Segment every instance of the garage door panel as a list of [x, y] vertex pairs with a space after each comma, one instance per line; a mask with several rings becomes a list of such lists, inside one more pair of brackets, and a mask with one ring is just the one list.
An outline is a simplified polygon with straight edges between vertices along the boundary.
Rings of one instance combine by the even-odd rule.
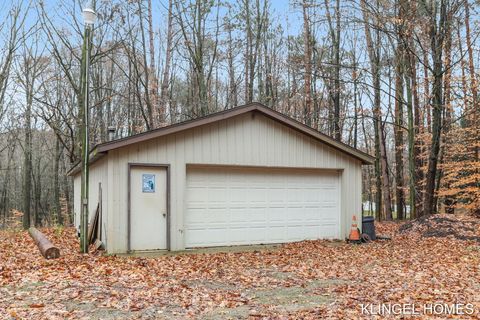
[[304, 211], [302, 207], [289, 207], [284, 210], [286, 210], [287, 218], [287, 223], [290, 224], [296, 223], [300, 223], [304, 220], [303, 215], [304, 215]]
[[187, 177], [185, 231], [186, 247], [212, 246], [286, 242], [322, 238], [338, 238], [339, 234], [340, 209], [339, 202], [339, 174], [315, 170], [276, 169], [258, 168], [196, 167], [187, 169]]
[[228, 185], [224, 187], [229, 191], [229, 195], [228, 199], [233, 203], [235, 203], [238, 205], [245, 206], [245, 204], [248, 198], [248, 192], [249, 190], [245, 187], [229, 187]]
[[229, 235], [230, 239], [229, 239], [232, 244], [238, 244], [245, 243], [246, 241], [245, 230], [242, 226], [242, 228], [232, 228], [230, 229], [230, 233]]
[[210, 243], [213, 245], [222, 245], [222, 241], [221, 241], [223, 234], [223, 228], [217, 228], [219, 229], [213, 228], [212, 228], [208, 230], [204, 233], [208, 235], [204, 236], [204, 239], [199, 239], [199, 241], [204, 241], [205, 244], [209, 244]]
[[190, 190], [193, 192], [187, 192], [186, 198], [187, 204], [190, 204], [197, 201], [200, 202], [204, 202], [206, 198], [207, 199], [209, 191], [209, 190], [204, 188], [203, 186], [190, 186]]
[[284, 208], [274, 208], [270, 207], [268, 210], [268, 220], [269, 220], [271, 224], [280, 223], [283, 225], [285, 223], [286, 219], [286, 210], [285, 212]]
[[225, 213], [229, 215], [231, 223], [240, 223], [244, 224], [248, 222], [248, 216], [244, 215], [243, 213], [245, 212], [245, 208], [234, 208], [230, 207], [229, 210], [230, 213]]
[[309, 238], [305, 236], [305, 234], [303, 226], [295, 225], [291, 225], [293, 226], [287, 226], [287, 238], [291, 240], [289, 241], [298, 241], [306, 239], [308, 239]]
[[305, 226], [302, 230], [302, 232], [304, 239], [314, 239], [318, 237], [319, 231], [319, 226], [315, 225], [311, 225], [309, 226]]
[[258, 188], [252, 187], [247, 191], [248, 197], [249, 202], [254, 203], [262, 203], [264, 206], [267, 200], [267, 192], [266, 188]]
[[326, 201], [322, 204], [321, 208], [324, 208], [326, 213], [328, 214], [330, 212], [334, 210], [336, 210], [337, 204], [338, 203], [330, 201]]
[[317, 225], [322, 221], [322, 216], [319, 207], [305, 207], [304, 210], [304, 214], [305, 220], [304, 218], [305, 223], [309, 223]]
[[228, 208], [228, 202], [224, 201], [220, 201], [212, 200], [208, 202], [208, 208], [211, 210], [216, 210], [220, 209], [224, 210]]
[[330, 205], [322, 205], [319, 209], [320, 215], [321, 215], [323, 220], [325, 221], [329, 219], [335, 219], [336, 221], [336, 217], [334, 215], [337, 210], [338, 209], [334, 206]]
[[250, 221], [253, 223], [260, 222], [264, 225], [267, 221], [268, 220], [266, 215], [265, 208], [250, 208], [249, 213], [250, 211]]
[[208, 199], [213, 199], [210, 201], [216, 201], [225, 202], [226, 199], [229, 199], [227, 198], [228, 194], [227, 191], [224, 186], [210, 186], [206, 195], [207, 195]]
[[207, 243], [214, 243], [213, 241], [216, 239], [210, 239], [211, 234], [205, 231], [207, 230], [203, 229], [198, 229], [190, 228], [188, 232], [188, 233], [185, 234], [185, 239], [186, 243], [196, 243], [200, 246], [201, 246]]
[[228, 225], [230, 221], [229, 216], [225, 214], [224, 213], [226, 209], [224, 208], [219, 208], [211, 207], [209, 211], [209, 221], [214, 225], [219, 224], [223, 224]]
[[289, 196], [284, 192], [284, 189], [282, 188], [271, 188], [267, 193], [267, 200], [269, 203], [273, 205], [278, 204], [283, 204], [285, 199], [285, 196]]
[[269, 234], [268, 232], [269, 239], [271, 243], [278, 243], [283, 242], [286, 237], [286, 228], [284, 225], [280, 226], [272, 226], [272, 224], [269, 228]]
[[248, 239], [245, 240], [248, 241], [250, 240], [253, 241], [257, 243], [265, 242], [266, 240], [266, 229], [268, 229], [264, 226], [253, 226], [249, 228], [248, 229]]
[[205, 215], [206, 215], [206, 210], [202, 208], [201, 209], [197, 208], [193, 208], [192, 207], [188, 208], [188, 210], [189, 214], [185, 217], [185, 222], [187, 225], [192, 226], [197, 223], [199, 223], [203, 224]]
[[320, 188], [306, 188], [302, 190], [300, 190], [300, 192], [302, 195], [302, 200], [305, 202], [321, 203], [321, 201], [324, 197], [322, 195], [322, 189]]
[[334, 230], [334, 225], [327, 225], [329, 224], [320, 226], [320, 230], [321, 234], [325, 235], [326, 238], [334, 238], [336, 237], [336, 233], [332, 230]]
[[308, 189], [304, 188], [297, 187], [293, 188], [286, 188], [285, 192], [287, 196], [285, 200], [292, 203], [302, 203], [305, 201], [306, 197], [306, 193]]

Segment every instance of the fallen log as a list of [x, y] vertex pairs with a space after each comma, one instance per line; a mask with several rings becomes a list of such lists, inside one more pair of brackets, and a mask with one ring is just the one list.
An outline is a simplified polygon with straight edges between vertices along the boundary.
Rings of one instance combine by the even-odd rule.
[[35, 228], [31, 227], [30, 229], [29, 227], [29, 233], [32, 238], [35, 242], [41, 253], [46, 259], [53, 259], [58, 258], [60, 257], [60, 253], [59, 249], [52, 244], [46, 237], [45, 235]]

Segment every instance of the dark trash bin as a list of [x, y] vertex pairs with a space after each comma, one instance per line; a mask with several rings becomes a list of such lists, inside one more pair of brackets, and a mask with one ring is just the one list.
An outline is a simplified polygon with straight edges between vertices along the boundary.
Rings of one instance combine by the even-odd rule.
[[374, 223], [375, 219], [373, 216], [366, 216], [362, 217], [362, 233], [363, 233], [367, 234], [370, 238], [372, 240], [376, 240], [375, 227]]

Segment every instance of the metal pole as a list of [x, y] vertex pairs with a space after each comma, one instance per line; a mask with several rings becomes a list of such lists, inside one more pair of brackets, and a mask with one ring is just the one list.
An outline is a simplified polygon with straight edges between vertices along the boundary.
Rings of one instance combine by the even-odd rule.
[[90, 26], [86, 24], [85, 31], [85, 79], [84, 94], [83, 117], [83, 148], [82, 153], [83, 157], [82, 162], [83, 162], [82, 171], [83, 184], [82, 188], [83, 192], [82, 197], [82, 216], [81, 235], [82, 233], [81, 242], [81, 249], [82, 253], [88, 253], [88, 221], [89, 215], [88, 211], [89, 187], [89, 73], [90, 51], [89, 44], [90, 46]]

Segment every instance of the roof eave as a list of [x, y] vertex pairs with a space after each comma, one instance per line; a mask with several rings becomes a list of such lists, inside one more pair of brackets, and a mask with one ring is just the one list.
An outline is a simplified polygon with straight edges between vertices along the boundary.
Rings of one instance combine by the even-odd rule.
[[[89, 164], [92, 164], [107, 154], [106, 152], [99, 152], [97, 147], [96, 147], [90, 151], [89, 158]], [[74, 176], [81, 172], [81, 161], [79, 161], [67, 172], [67, 176]]]
[[186, 130], [195, 127], [226, 119], [255, 110], [258, 110], [258, 103], [251, 103], [249, 104], [235, 108], [226, 110], [209, 115], [199, 118], [183, 122], [141, 133], [131, 136], [104, 143], [97, 145], [98, 152], [103, 152], [137, 143]]

